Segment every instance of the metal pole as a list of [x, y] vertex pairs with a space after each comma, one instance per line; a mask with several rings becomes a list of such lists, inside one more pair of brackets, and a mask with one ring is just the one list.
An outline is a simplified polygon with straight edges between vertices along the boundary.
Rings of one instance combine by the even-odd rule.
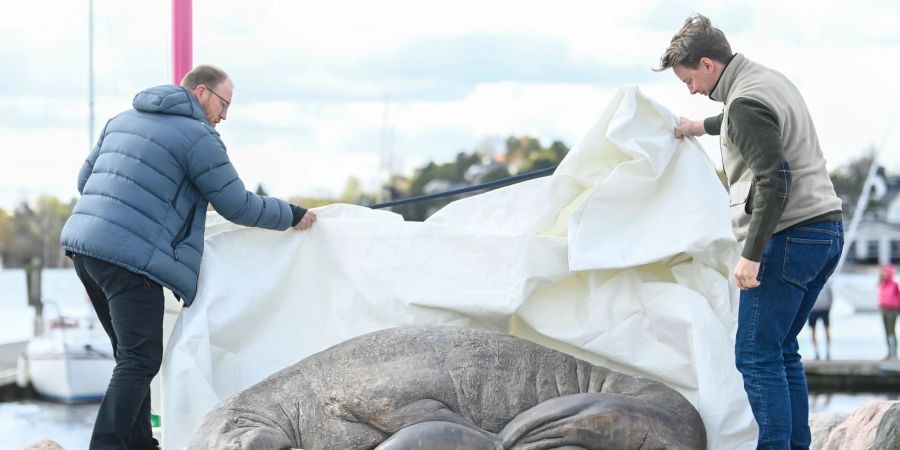
[[192, 68], [192, 0], [172, 0], [173, 52], [173, 84], [180, 84], [183, 78]]
[[367, 206], [372, 209], [379, 209], [441, 198], [481, 190], [485, 190], [516, 183], [529, 179], [552, 175], [558, 166], [551, 167], [537, 170], [505, 178], [498, 180], [477, 185], [454, 189], [444, 192], [429, 194], [371, 205]]
[[38, 256], [33, 256], [25, 265], [27, 294], [29, 306], [33, 307], [35, 312], [34, 323], [34, 335], [38, 336], [42, 335], [44, 331], [43, 314], [42, 287], [42, 275], [43, 263]]

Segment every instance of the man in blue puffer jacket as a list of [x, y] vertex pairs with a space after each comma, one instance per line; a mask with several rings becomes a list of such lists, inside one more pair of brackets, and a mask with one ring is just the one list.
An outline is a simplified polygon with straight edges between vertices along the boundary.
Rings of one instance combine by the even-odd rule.
[[185, 76], [180, 86], [166, 85], [146, 89], [135, 96], [132, 109], [111, 118], [79, 173], [78, 190], [82, 194], [62, 232], [61, 243], [69, 255], [104, 328], [111, 340], [117, 363], [96, 419], [90, 449], [157, 449], [150, 427], [150, 382], [160, 368], [162, 357], [163, 287], [169, 288], [189, 307], [195, 296], [203, 247], [206, 212], [210, 203], [224, 218], [241, 225], [279, 230], [308, 228], [317, 220], [314, 213], [294, 204], [248, 192], [233, 167], [215, 127], [220, 120], [226, 120], [234, 86], [225, 72], [213, 66], [200, 65]]

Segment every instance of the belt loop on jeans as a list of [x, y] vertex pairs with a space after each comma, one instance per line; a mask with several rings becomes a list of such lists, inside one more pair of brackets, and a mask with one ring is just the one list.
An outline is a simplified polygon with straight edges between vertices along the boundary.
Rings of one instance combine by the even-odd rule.
[[145, 275], [143, 278], [144, 287], [147, 289], [151, 288], [148, 280]]

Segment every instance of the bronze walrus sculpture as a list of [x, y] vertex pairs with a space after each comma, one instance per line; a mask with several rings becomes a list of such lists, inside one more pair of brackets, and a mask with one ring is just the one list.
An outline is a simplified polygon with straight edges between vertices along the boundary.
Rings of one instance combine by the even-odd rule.
[[394, 450], [407, 449], [432, 450], [455, 449], [478, 450], [607, 449], [706, 449], [706, 433], [699, 413], [683, 396], [661, 383], [608, 370], [540, 345], [501, 333], [449, 327], [411, 327], [385, 330], [357, 337], [306, 358], [230, 398], [209, 413], [191, 439], [190, 449], [217, 449]]

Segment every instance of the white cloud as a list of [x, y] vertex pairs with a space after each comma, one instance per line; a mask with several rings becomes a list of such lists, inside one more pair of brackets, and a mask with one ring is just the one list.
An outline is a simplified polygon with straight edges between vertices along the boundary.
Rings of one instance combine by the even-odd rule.
[[[773, 0], [730, 2], [669, 0], [609, 3], [567, 0], [554, 2], [464, 0], [450, 3], [407, 1], [341, 1], [318, 3], [284, 1], [194, 0], [194, 62], [215, 62], [230, 72], [237, 86], [231, 116], [219, 126], [234, 162], [250, 188], [261, 182], [275, 195], [337, 193], [350, 175], [372, 186], [378, 178], [385, 96], [389, 96], [387, 141], [396, 167], [412, 167], [431, 159], [447, 161], [460, 151], [471, 151], [485, 139], [525, 134], [574, 145], [595, 119], [619, 84], [635, 84], [674, 113], [697, 118], [718, 113], [722, 105], [697, 96], [691, 97], [671, 73], [651, 73], [672, 34], [692, 11], [703, 12], [725, 30], [735, 50], [785, 73], [803, 92], [817, 125], [823, 148], [831, 168], [859, 155], [866, 146], [886, 140], [889, 149], [883, 153], [890, 167], [900, 172], [900, 129], [882, 139], [900, 118], [893, 115], [900, 101], [900, 86], [894, 80], [900, 64], [900, 5], [895, 0], [782, 2]], [[46, 193], [67, 197], [74, 193], [74, 180], [87, 149], [87, 2], [41, 0], [8, 4], [0, 18], [0, 55], [15, 68], [0, 75], [0, 150], [5, 162], [0, 169], [0, 207], [8, 208], [23, 197]], [[97, 132], [109, 117], [128, 107], [135, 92], [170, 80], [170, 2], [127, 2], [95, 0]], [[719, 158], [714, 138], [702, 141], [714, 162]]]
[[377, 155], [372, 153], [356, 153], [332, 154], [327, 152], [315, 153], [297, 153], [291, 141], [279, 139], [270, 139], [259, 145], [233, 147], [229, 149], [230, 158], [248, 189], [255, 190], [257, 185], [262, 184], [270, 195], [286, 198], [296, 195], [310, 196], [331, 195], [338, 194], [348, 178], [355, 176], [364, 182], [374, 181], [377, 174]]
[[16, 129], [0, 128], [1, 143], [0, 158], [3, 162], [0, 166], [0, 198], [4, 199], [0, 207], [11, 210], [20, 202], [32, 199], [41, 195], [54, 195], [65, 201], [78, 195], [77, 188], [77, 175], [88, 153], [87, 143], [87, 128]]

